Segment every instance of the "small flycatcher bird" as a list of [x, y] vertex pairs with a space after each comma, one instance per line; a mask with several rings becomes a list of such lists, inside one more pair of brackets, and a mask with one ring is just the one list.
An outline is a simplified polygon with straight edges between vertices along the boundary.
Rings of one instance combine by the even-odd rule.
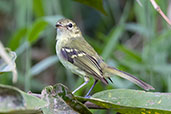
[[108, 84], [107, 78], [108, 79], [112, 82], [110, 78], [111, 75], [117, 75], [130, 81], [136, 84], [142, 88], [146, 90], [154, 89], [152, 86], [127, 73], [119, 70], [115, 68], [108, 66], [92, 47], [89, 45], [82, 35], [82, 34], [79, 28], [74, 22], [68, 19], [60, 19], [56, 24], [57, 32], [56, 41], [57, 39], [56, 48], [57, 55], [62, 64], [68, 69], [69, 69], [74, 73], [84, 78], [85, 82], [72, 92], [73, 93], [74, 93], [88, 83], [91, 76], [96, 80], [86, 95], [87, 98], [90, 92], [98, 81], [99, 80], [103, 82], [104, 84]]

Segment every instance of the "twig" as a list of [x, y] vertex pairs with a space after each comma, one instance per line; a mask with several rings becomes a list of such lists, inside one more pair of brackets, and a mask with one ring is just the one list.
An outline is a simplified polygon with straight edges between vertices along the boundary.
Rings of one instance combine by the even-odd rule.
[[26, 92], [30, 95], [40, 98], [42, 98], [42, 95], [40, 94], [33, 93], [30, 91]]
[[107, 109], [102, 107], [101, 107], [88, 101], [84, 104], [90, 109]]
[[163, 12], [159, 6], [155, 1], [156, 0], [150, 0], [150, 1], [152, 4], [155, 10], [157, 10], [158, 13], [159, 11], [159, 13], [165, 20], [169, 25], [171, 25], [171, 21], [169, 19]]

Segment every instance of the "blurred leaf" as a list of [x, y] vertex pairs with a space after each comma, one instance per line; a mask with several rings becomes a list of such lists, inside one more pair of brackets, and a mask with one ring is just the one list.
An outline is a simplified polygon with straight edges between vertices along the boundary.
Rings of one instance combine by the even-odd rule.
[[18, 56], [25, 51], [25, 49], [29, 48], [30, 46], [30, 44], [26, 41], [24, 42], [16, 49], [16, 53]]
[[171, 74], [171, 69], [170, 71], [171, 67], [171, 64], [162, 64], [164, 65], [160, 64], [158, 65], [154, 65], [151, 69], [159, 73], [166, 74]]
[[[164, 42], [168, 42], [169, 38], [170, 40], [171, 33], [171, 29], [167, 30], [166, 30], [160, 33], [156, 38], [156, 39], [153, 40], [149, 43], [152, 44], [155, 46], [157, 46], [161, 44], [161, 42], [166, 41]], [[148, 45], [149, 45], [149, 44], [148, 43]]]
[[153, 32], [151, 30], [139, 24], [132, 23], [128, 23], [128, 25], [127, 23], [125, 27], [128, 31], [129, 30], [133, 32], [138, 32], [138, 33], [147, 37], [149, 36], [150, 32]]
[[[0, 55], [1, 59], [0, 57], [0, 64], [1, 62], [0, 66], [2, 71], [0, 71], [0, 72], [4, 72], [7, 71], [5, 72], [11, 71], [13, 75], [13, 82], [14, 84], [17, 80], [17, 72], [15, 62], [12, 61], [15, 61], [16, 56], [15, 52], [13, 52], [11, 53], [10, 49], [7, 48], [6, 51], [2, 43], [0, 41]], [[8, 56], [10, 55], [13, 57]], [[9, 55], [7, 54], [10, 53]]]
[[131, 59], [133, 59], [137, 61], [137, 62], [141, 62], [142, 60], [141, 56], [139, 55], [137, 54], [139, 53], [136, 53], [131, 50], [127, 48], [123, 45], [119, 45], [118, 48], [120, 50], [124, 52], [124, 54], [131, 56]]
[[[32, 79], [30, 82], [30, 83], [32, 90], [36, 91], [40, 91], [46, 86], [48, 85], [44, 83], [43, 83], [38, 79]], [[20, 85], [24, 85], [26, 81], [24, 80], [26, 80], [22, 73], [18, 72], [18, 84]]]
[[46, 16], [42, 18], [47, 22], [49, 23], [47, 24], [49, 24], [55, 28], [55, 25], [58, 20], [64, 18], [64, 17], [60, 15], [57, 15], [53, 16]]
[[34, 23], [32, 28], [31, 29], [28, 34], [28, 40], [31, 44], [38, 40], [39, 36], [40, 33], [44, 30], [48, 23], [46, 21], [42, 20], [36, 20], [38, 21], [34, 21], [36, 22]]
[[112, 30], [110, 34], [109, 35], [109, 39], [108, 37], [109, 40], [104, 49], [103, 48], [102, 56], [104, 59], [105, 61], [111, 54], [111, 53], [116, 46], [119, 39], [124, 30], [122, 26], [118, 26], [117, 28], [113, 29]]
[[8, 45], [9, 45], [9, 49], [10, 48], [13, 50], [15, 50], [20, 46], [21, 40], [25, 35], [26, 37], [27, 32], [27, 28], [23, 28], [21, 29], [20, 29], [17, 31], [16, 32], [11, 39]]
[[40, 0], [33, 0], [33, 8], [34, 12], [37, 17], [40, 17], [45, 15], [44, 12], [43, 3], [42, 2], [44, 1]]
[[40, 108], [45, 106], [46, 104], [46, 102], [38, 98], [27, 94], [16, 88], [9, 86], [2, 85], [0, 84], [0, 113], [10, 113], [14, 114], [17, 113], [15, 114], [32, 113], [41, 113]]
[[105, 15], [107, 15], [103, 7], [103, 0], [73, 0], [79, 2], [83, 4], [87, 5], [96, 9]]
[[112, 109], [120, 113], [127, 114], [167, 114], [171, 113], [171, 108], [170, 110], [171, 104], [171, 94], [169, 93], [157, 93], [147, 92], [139, 90], [120, 89], [114, 89], [112, 90], [108, 90], [100, 92], [95, 94], [89, 99], [81, 98], [77, 98], [80, 99], [82, 101], [89, 101], [103, 108]]
[[[12, 2], [1, 0], [0, 3], [0, 11], [4, 13], [10, 13], [10, 12], [12, 8], [11, 5], [12, 7]], [[7, 8], [7, 6], [8, 6], [8, 7]]]
[[144, 7], [140, 7], [139, 4], [135, 3], [135, 8], [134, 8], [136, 16], [137, 22], [147, 30], [149, 30], [144, 34], [147, 35], [149, 35], [145, 37], [148, 39], [151, 39], [156, 38], [154, 36], [157, 31], [156, 32], [157, 19], [156, 15], [157, 13], [154, 9], [151, 4], [148, 0], [141, 0], [141, 2], [143, 6]]
[[[27, 31], [23, 31], [21, 28], [21, 31], [18, 32], [17, 35], [13, 36], [15, 37], [11, 39], [15, 39], [10, 42], [10, 43], [13, 48], [13, 45], [16, 49], [17, 48], [16, 52], [18, 56], [19, 55], [23, 52], [29, 47], [31, 46], [29, 45], [37, 41], [40, 37], [41, 32], [45, 32], [45, 29], [48, 24], [55, 28], [55, 23], [60, 19], [65, 17], [58, 15], [54, 15], [56, 16], [45, 16], [38, 19], [34, 22], [31, 28], [27, 29], [25, 30]], [[29, 44], [27, 41], [21, 43], [20, 46], [19, 44], [19, 40], [20, 42], [21, 38], [25, 36], [25, 34], [27, 38], [28, 37]], [[15, 43], [16, 41], [16, 45]], [[18, 48], [18, 44], [19, 46]]]
[[42, 92], [43, 99], [47, 101], [48, 103], [49, 101], [49, 106], [44, 108], [42, 108], [43, 112], [47, 114], [91, 114], [91, 112], [81, 103], [75, 99], [75, 98], [68, 90], [64, 85], [60, 84], [57, 84], [53, 86], [49, 86], [45, 88]]
[[43, 60], [35, 65], [31, 68], [31, 73], [32, 77], [34, 75], [36, 75], [48, 68], [50, 66], [58, 62], [58, 58], [55, 54], [54, 56], [51, 56]]
[[110, 58], [110, 56], [112, 52], [116, 46], [118, 42], [119, 39], [125, 30], [125, 22], [128, 17], [129, 12], [131, 5], [130, 7], [131, 2], [129, 1], [127, 1], [122, 15], [119, 23], [115, 28], [113, 27], [110, 33], [111, 34], [109, 34], [107, 39], [109, 39], [104, 49], [103, 48], [102, 56], [104, 59], [105, 61], [109, 56]]
[[123, 26], [123, 23], [125, 26], [125, 23], [131, 11], [131, 6], [132, 2], [131, 1], [127, 1], [125, 6], [124, 9], [124, 10], [121, 17], [119, 23], [121, 24], [118, 26]]
[[30, 30], [28, 34], [28, 40], [31, 44], [37, 41], [39, 38], [40, 33], [44, 31], [45, 27], [49, 24], [55, 27], [55, 25], [56, 21], [57, 21], [62, 18], [64, 17], [60, 16], [46, 16], [44, 17], [43, 17], [39, 19], [38, 19], [34, 22], [33, 26]]
[[[12, 70], [11, 66], [4, 61], [3, 58], [2, 59], [0, 55], [0, 73], [5, 72], [11, 72]], [[15, 52], [11, 51], [8, 49], [6, 49], [10, 58], [12, 62], [13, 66], [17, 66], [15, 65], [15, 61], [16, 57], [17, 57]]]
[[136, 0], [138, 4], [142, 7], [143, 7], [143, 6], [140, 0]]

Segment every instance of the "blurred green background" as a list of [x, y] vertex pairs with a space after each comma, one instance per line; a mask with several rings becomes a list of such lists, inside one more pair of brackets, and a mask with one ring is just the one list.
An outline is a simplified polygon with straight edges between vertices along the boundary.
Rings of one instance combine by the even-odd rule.
[[[55, 24], [57, 20], [63, 17], [74, 20], [81, 29], [83, 34], [87, 40], [104, 59], [109, 64], [119, 69], [130, 73], [150, 84], [155, 88], [157, 92], [171, 92], [171, 29], [169, 29], [168, 25], [160, 15], [154, 9], [149, 0], [140, 0], [142, 5], [141, 7], [135, 0], [104, 0], [103, 5], [106, 12], [106, 15], [95, 9], [75, 1], [71, 0], [0, 0], [0, 39], [4, 46], [10, 48], [17, 53], [17, 57], [16, 64], [19, 77], [17, 83], [13, 85], [11, 73], [5, 73], [0, 76], [0, 83], [15, 86], [27, 92], [30, 90], [33, 92], [40, 93], [43, 88], [48, 85], [52, 85], [56, 83], [61, 83], [67, 86], [72, 91], [82, 83], [83, 83], [83, 79], [73, 75], [70, 71], [66, 70], [58, 60], [55, 50], [56, 39], [55, 41], [56, 33]], [[106, 86], [101, 83], [98, 83], [93, 90], [91, 94], [108, 89], [123, 88], [140, 89], [140, 88], [126, 80], [116, 77], [112, 77], [113, 83]], [[165, 14], [171, 13], [168, 7], [171, 7], [171, 2], [168, 0], [156, 0]], [[93, 83], [93, 78], [88, 85], [76, 93], [76, 95], [84, 96]], [[91, 110], [95, 113], [107, 114], [114, 113], [111, 111], [103, 111]]]

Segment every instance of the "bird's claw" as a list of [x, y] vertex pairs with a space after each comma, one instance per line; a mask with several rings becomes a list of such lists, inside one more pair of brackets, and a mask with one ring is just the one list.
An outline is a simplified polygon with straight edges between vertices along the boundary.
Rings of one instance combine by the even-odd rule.
[[91, 96], [90, 95], [86, 95], [86, 96], [83, 97], [85, 98], [90, 98]]

